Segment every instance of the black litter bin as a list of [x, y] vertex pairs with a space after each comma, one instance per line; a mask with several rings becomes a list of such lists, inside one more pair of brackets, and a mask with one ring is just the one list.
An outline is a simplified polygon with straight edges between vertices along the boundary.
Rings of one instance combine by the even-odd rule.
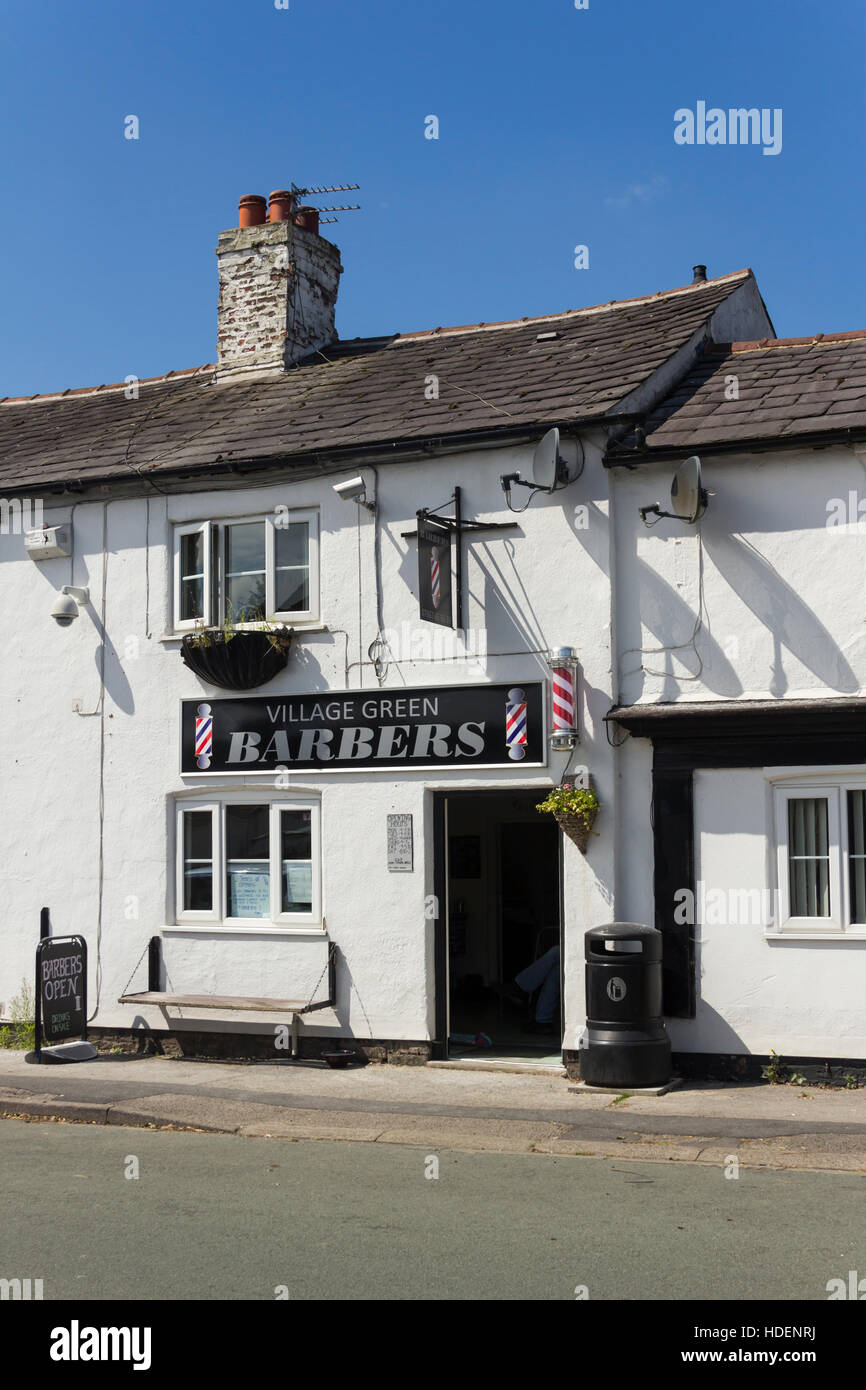
[[616, 923], [587, 930], [585, 936], [587, 1029], [580, 1042], [580, 1078], [590, 1084], [623, 1087], [647, 1087], [665, 1084], [671, 1076], [671, 1048], [662, 1017], [662, 934], [653, 927], [629, 923]]

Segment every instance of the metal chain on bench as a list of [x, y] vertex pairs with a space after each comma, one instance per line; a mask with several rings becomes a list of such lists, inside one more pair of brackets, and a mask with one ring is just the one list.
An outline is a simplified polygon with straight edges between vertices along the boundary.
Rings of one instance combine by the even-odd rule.
[[131, 974], [126, 986], [122, 991], [122, 995], [126, 995], [137, 970], [148, 951], [151, 943], [148, 940]]
[[[318, 991], [319, 987], [329, 970], [331, 963], [331, 956], [334, 949], [334, 944], [329, 942], [325, 965], [305, 1006], [307, 1008], [312, 1004]], [[127, 995], [129, 987], [142, 961], [149, 950], [150, 942], [148, 941], [135, 965], [127, 983], [121, 993]]]
[[329, 969], [331, 961], [331, 954], [334, 949], [334, 944], [329, 942], [325, 965], [313, 989], [312, 993], [305, 1006], [307, 1009], [313, 1002], [316, 994], [321, 983]]

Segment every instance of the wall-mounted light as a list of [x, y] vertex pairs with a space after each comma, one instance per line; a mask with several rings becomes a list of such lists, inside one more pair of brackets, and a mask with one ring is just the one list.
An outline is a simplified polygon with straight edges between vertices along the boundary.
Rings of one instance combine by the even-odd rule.
[[551, 671], [551, 729], [550, 742], [552, 749], [572, 749], [579, 740], [579, 732], [577, 724], [577, 686], [578, 658], [576, 650], [571, 647], [559, 647], [551, 650], [546, 659]]
[[367, 500], [366, 495], [366, 483], [362, 476], [357, 476], [342, 483], [333, 485], [333, 489], [338, 496], [346, 501], [354, 501], [358, 505], [364, 507], [373, 514], [376, 509], [376, 504]]
[[63, 587], [51, 610], [51, 615], [59, 625], [65, 627], [70, 625], [78, 616], [79, 605], [89, 603], [89, 589], [67, 585]]

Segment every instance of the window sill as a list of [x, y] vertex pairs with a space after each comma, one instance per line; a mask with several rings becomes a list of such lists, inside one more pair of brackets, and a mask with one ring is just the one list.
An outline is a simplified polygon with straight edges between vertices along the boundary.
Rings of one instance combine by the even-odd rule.
[[[312, 620], [306, 623], [290, 624], [294, 633], [300, 636], [308, 634], [328, 633], [332, 630], [325, 624], [318, 620]], [[194, 634], [195, 629], [184, 629], [186, 630], [165, 632], [156, 639], [163, 645], [179, 645], [184, 637]], [[248, 630], [244, 627], [238, 626], [239, 631]], [[280, 621], [274, 625], [279, 625]]]
[[163, 933], [227, 934], [250, 936], [274, 935], [291, 936], [308, 936], [321, 937], [326, 935], [326, 927], [324, 923], [286, 924], [269, 923], [261, 925], [251, 922], [234, 924], [191, 921], [165, 925], [158, 929]]
[[853, 941], [866, 942], [866, 930], [862, 929], [856, 930], [847, 930], [829, 929], [825, 931], [806, 931], [791, 929], [776, 931], [765, 931], [764, 937], [767, 942], [787, 941]]

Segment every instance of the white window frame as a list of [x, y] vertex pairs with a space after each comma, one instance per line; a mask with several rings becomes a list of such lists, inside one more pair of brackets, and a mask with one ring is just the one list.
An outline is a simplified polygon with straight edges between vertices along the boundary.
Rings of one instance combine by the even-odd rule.
[[[206, 800], [177, 797], [175, 842], [176, 874], [175, 923], [178, 928], [189, 924], [224, 932], [253, 933], [307, 934], [325, 930], [322, 908], [321, 805], [318, 797], [258, 793], [252, 788], [242, 793], [226, 793]], [[242, 918], [227, 915], [226, 862], [226, 810], [233, 806], [265, 806], [269, 808], [270, 866], [270, 918]], [[281, 838], [279, 832], [279, 817], [282, 810], [309, 810], [311, 814], [312, 906], [309, 913], [281, 912]], [[212, 812], [212, 837], [214, 872], [213, 910], [205, 911], [184, 910], [184, 857], [183, 815], [195, 811]]]
[[[274, 923], [289, 925], [321, 921], [321, 900], [320, 873], [321, 859], [320, 820], [318, 803], [289, 802], [282, 800], [273, 802], [271, 806], [270, 836], [271, 852], [271, 916]], [[281, 911], [282, 881], [282, 857], [281, 853], [280, 816], [285, 811], [311, 809], [311, 828], [312, 908], [309, 914]]]
[[[212, 577], [213, 573], [212, 552], [213, 539], [211, 521], [175, 525], [173, 547], [173, 570], [174, 574], [173, 593], [173, 608], [174, 630], [184, 632], [191, 631], [202, 625], [210, 625], [212, 621], [213, 607], [213, 592]], [[204, 573], [203, 594], [203, 619], [182, 619], [181, 586], [181, 572], [182, 538], [192, 534], [203, 534]]]
[[[778, 902], [779, 906], [777, 929], [782, 932], [818, 934], [843, 932], [848, 916], [846, 879], [842, 834], [847, 841], [847, 815], [841, 815], [841, 803], [845, 789], [838, 783], [799, 782], [775, 786], [775, 804]], [[828, 814], [828, 839], [829, 857], [828, 872], [830, 903], [830, 916], [803, 917], [791, 915], [789, 867], [788, 810], [790, 802], [799, 799], [826, 799]]]
[[[225, 572], [226, 528], [230, 526], [262, 523], [265, 527], [265, 621], [284, 622], [294, 627], [315, 625], [320, 618], [319, 511], [314, 508], [288, 508], [287, 522], [305, 522], [309, 529], [309, 609], [286, 611], [276, 610], [276, 533], [279, 528], [273, 512], [215, 518], [209, 521], [179, 524], [174, 527], [174, 587], [173, 630], [179, 632], [190, 631], [201, 625], [201, 620], [181, 620], [181, 538], [187, 534], [203, 533], [205, 558], [204, 587], [204, 625], [209, 626], [215, 621], [222, 626], [226, 619]], [[236, 623], [238, 629], [256, 629], [258, 623]]]
[[306, 522], [309, 529], [309, 595], [310, 605], [308, 609], [284, 612], [275, 608], [276, 598], [276, 532], [282, 528], [278, 526], [272, 513], [265, 517], [266, 525], [266, 606], [268, 614], [272, 614], [275, 618], [292, 624], [309, 623], [318, 619], [320, 609], [319, 542], [318, 509], [301, 509], [289, 508], [288, 522]]
[[[221, 915], [221, 892], [220, 869], [223, 859], [221, 840], [223, 819], [219, 802], [213, 800], [203, 801], [188, 801], [179, 799], [176, 804], [176, 922], [219, 922]], [[212, 819], [212, 855], [213, 873], [212, 910], [188, 910], [183, 907], [185, 883], [184, 874], [184, 816], [192, 812], [209, 812]]]
[[[847, 796], [850, 791], [866, 791], [866, 775], [860, 767], [849, 769], [790, 769], [784, 774], [777, 768], [764, 770], [773, 791], [775, 813], [777, 894], [778, 910], [774, 929], [766, 934], [770, 937], [859, 939], [866, 940], [866, 922], [851, 922], [851, 907], [848, 814]], [[790, 917], [787, 842], [787, 802], [792, 795], [828, 797], [828, 832], [830, 839], [830, 872], [831, 916], [827, 918]]]

